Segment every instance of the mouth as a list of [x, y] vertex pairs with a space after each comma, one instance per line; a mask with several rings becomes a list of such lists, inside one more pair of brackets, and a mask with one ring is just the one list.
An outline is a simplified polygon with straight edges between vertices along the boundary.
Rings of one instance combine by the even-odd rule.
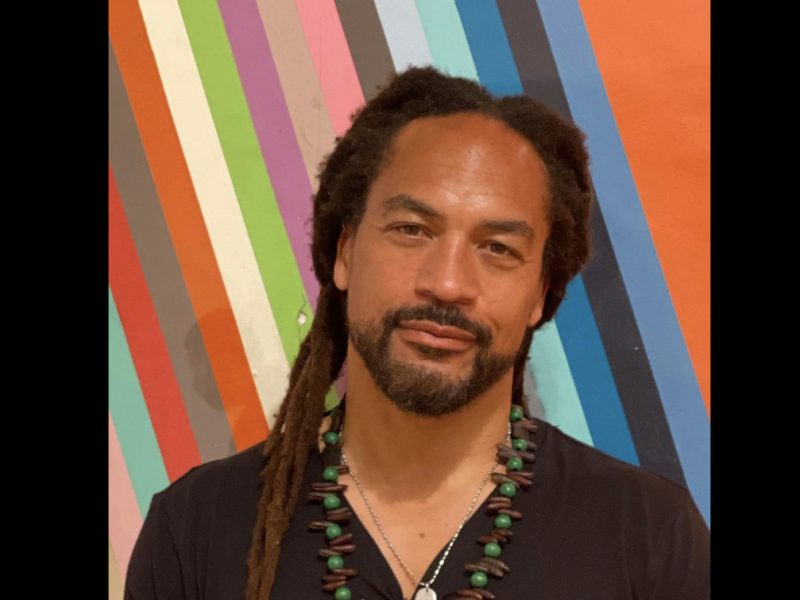
[[475, 344], [476, 336], [460, 328], [439, 325], [428, 321], [401, 321], [397, 330], [400, 337], [408, 342], [445, 350], [462, 351], [469, 349]]

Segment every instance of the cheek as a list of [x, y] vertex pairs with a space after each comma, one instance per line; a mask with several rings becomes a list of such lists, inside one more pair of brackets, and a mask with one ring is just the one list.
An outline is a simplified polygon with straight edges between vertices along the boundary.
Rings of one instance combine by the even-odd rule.
[[408, 294], [409, 286], [413, 276], [409, 271], [398, 268], [397, 262], [383, 260], [376, 252], [371, 255], [363, 254], [354, 262], [350, 272], [350, 280], [348, 294], [348, 317], [356, 320], [363, 319], [374, 320], [381, 317], [388, 310], [410, 301]]

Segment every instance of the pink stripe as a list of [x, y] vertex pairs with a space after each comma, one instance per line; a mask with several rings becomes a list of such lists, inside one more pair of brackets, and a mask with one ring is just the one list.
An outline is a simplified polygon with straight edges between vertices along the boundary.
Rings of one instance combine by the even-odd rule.
[[135, 542], [143, 523], [143, 519], [128, 472], [121, 446], [109, 412], [109, 525], [109, 537], [119, 570], [124, 579]]
[[219, 6], [227, 32], [257, 136], [284, 223], [310, 303], [315, 307], [320, 285], [314, 276], [310, 250], [312, 207], [312, 191], [270, 48], [255, 0], [219, 0]]
[[334, 0], [295, 0], [297, 11], [302, 23], [307, 44], [319, 78], [334, 130], [337, 136], [342, 135], [350, 126], [349, 116], [357, 108], [364, 104], [364, 98]]

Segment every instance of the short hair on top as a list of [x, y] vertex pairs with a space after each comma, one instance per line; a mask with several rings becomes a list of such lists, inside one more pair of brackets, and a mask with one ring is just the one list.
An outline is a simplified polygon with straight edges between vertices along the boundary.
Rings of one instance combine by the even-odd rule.
[[525, 95], [495, 97], [474, 81], [441, 73], [433, 67], [413, 67], [393, 77], [384, 88], [352, 117], [352, 124], [320, 166], [319, 187], [313, 202], [312, 261], [321, 288], [314, 320], [291, 369], [289, 386], [263, 451], [267, 463], [261, 474], [264, 483], [248, 558], [247, 600], [267, 600], [273, 585], [281, 543], [295, 508], [310, 451], [316, 446], [317, 433], [323, 417], [326, 393], [341, 371], [347, 353], [346, 295], [333, 284], [333, 271], [339, 237], [344, 225], [357, 229], [365, 210], [367, 193], [387, 161], [393, 140], [402, 128], [415, 119], [466, 112], [479, 113], [507, 125], [531, 143], [547, 167], [549, 191], [546, 210], [551, 233], [545, 243], [542, 275], [550, 281], [540, 321], [527, 329], [514, 365], [512, 401], [528, 412], [523, 393], [523, 374], [534, 331], [555, 316], [569, 282], [590, 259], [590, 217], [593, 196], [585, 134], [575, 125], [540, 102]]

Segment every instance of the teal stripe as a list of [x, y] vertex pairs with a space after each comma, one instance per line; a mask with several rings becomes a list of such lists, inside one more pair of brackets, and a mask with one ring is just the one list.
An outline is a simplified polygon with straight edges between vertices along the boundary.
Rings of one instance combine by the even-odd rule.
[[117, 434], [140, 510], [142, 515], [146, 515], [153, 495], [167, 487], [170, 484], [138, 378], [110, 287], [108, 297], [109, 340], [109, 407], [111, 418]]
[[544, 419], [569, 435], [590, 445], [594, 446], [591, 434], [555, 321], [552, 320], [541, 327], [534, 335], [528, 366], [533, 375], [537, 391], [541, 399], [544, 412]]
[[477, 80], [478, 76], [454, 0], [444, 0], [433, 2], [426, 0], [416, 0], [416, 4], [433, 62], [438, 69], [451, 75]]

